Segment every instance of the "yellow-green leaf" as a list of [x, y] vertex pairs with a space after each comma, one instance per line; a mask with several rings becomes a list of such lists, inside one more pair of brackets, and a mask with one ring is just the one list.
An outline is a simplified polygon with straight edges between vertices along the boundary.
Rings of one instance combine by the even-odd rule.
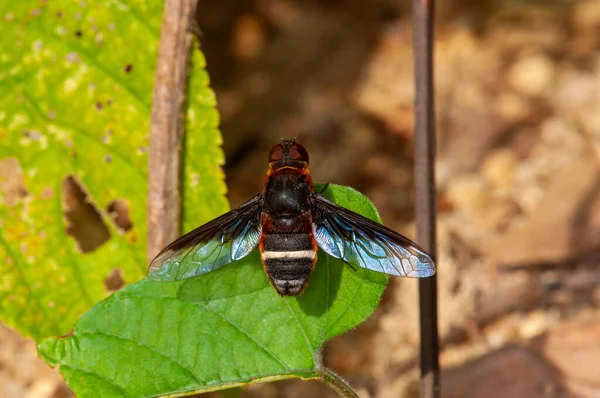
[[[0, 158], [17, 158], [22, 169], [28, 195], [15, 206], [0, 205], [0, 320], [35, 339], [68, 333], [80, 315], [108, 294], [103, 282], [114, 269], [120, 269], [127, 284], [135, 282], [146, 274], [145, 241], [146, 237], [147, 151], [153, 79], [163, 5], [163, 1], [122, 1], [21, 0], [1, 2], [0, 13], [2, 22], [0, 54]], [[202, 55], [194, 50], [188, 91], [184, 173], [185, 229], [198, 225], [226, 210], [225, 187], [220, 166], [223, 162], [214, 95], [209, 88]], [[108, 228], [110, 239], [96, 250], [83, 254], [75, 240], [68, 235], [61, 192], [63, 181], [69, 175], [77, 180]], [[120, 198], [128, 207], [132, 228], [126, 232], [117, 228], [106, 211], [110, 203]]]

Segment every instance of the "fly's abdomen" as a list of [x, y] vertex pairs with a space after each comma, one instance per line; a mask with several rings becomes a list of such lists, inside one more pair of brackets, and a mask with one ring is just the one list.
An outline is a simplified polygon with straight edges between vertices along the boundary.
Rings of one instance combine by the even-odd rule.
[[289, 295], [294, 296], [300, 294], [308, 282], [316, 261], [316, 245], [311, 233], [301, 232], [299, 233], [271, 233], [263, 235], [263, 241], [261, 247], [261, 257], [264, 264], [266, 272], [275, 288], [283, 295]]

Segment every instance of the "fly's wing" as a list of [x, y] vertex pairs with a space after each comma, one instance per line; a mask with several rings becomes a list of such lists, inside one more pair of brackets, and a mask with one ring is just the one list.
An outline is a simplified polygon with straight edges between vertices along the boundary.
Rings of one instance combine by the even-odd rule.
[[313, 233], [317, 243], [325, 252], [350, 264], [375, 271], [397, 276], [418, 277], [427, 277], [435, 274], [435, 266], [431, 258], [416, 244], [407, 238], [382, 225], [368, 219], [358, 214], [337, 205], [318, 193], [313, 193], [311, 201], [311, 207], [313, 226]]
[[240, 207], [222, 215], [179, 238], [163, 249], [151, 263], [148, 270], [149, 278], [156, 281], [174, 281], [190, 278], [213, 271], [242, 258], [248, 254], [257, 246], [261, 233], [262, 227], [260, 221], [262, 195], [258, 194]]

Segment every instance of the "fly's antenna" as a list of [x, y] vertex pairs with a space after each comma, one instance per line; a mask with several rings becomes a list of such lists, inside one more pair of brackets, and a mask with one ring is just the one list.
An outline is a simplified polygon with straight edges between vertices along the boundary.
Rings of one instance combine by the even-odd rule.
[[295, 137], [291, 139], [281, 138], [281, 145], [284, 147], [288, 147], [288, 148], [295, 144], [296, 140], [296, 138]]

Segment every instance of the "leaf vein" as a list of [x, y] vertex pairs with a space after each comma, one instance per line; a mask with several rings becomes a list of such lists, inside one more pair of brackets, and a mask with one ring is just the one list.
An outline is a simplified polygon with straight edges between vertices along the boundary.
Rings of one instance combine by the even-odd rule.
[[[26, 276], [24, 270], [25, 266], [24, 262], [21, 257], [16, 254], [12, 249], [8, 243], [0, 233], [0, 243], [5, 249], [7, 254], [13, 259], [13, 263], [17, 272], [21, 275], [22, 285], [26, 287], [29, 292], [29, 296], [33, 297], [45, 318], [48, 319], [49, 323], [53, 325], [56, 334], [60, 334], [60, 328], [54, 317], [50, 317], [48, 313], [47, 309], [42, 303], [39, 296], [33, 294], [33, 290], [29, 284]], [[34, 332], [39, 333], [39, 327], [34, 324], [30, 326]], [[36, 336], [37, 339], [41, 336]]]
[[275, 354], [269, 349], [263, 345], [254, 337], [245, 330], [235, 323], [225, 317], [207, 305], [202, 306], [212, 313], [216, 315], [222, 320], [236, 329], [243, 334], [258, 347], [268, 354], [286, 370], [290, 370], [290, 368]]
[[54, 33], [48, 32], [33, 23], [29, 27], [34, 29], [45, 37], [59, 43], [59, 46], [67, 49], [71, 48], [78, 53], [83, 55], [83, 59], [103, 73], [107, 77], [119, 86], [123, 87], [130, 95], [133, 98], [148, 111], [150, 110], [150, 105], [142, 100], [139, 94], [137, 93], [128, 85], [114, 73], [106, 67], [88, 52], [88, 51], [81, 47], [71, 45], [67, 45], [60, 40], [56, 38]]
[[329, 331], [335, 326], [340, 319], [342, 319], [352, 306], [358, 295], [364, 284], [364, 280], [361, 279], [361, 283], [358, 286], [351, 300], [348, 304], [345, 310], [340, 314], [335, 321], [331, 323], [329, 327], [325, 330], [325, 332], [322, 336], [326, 336]]
[[[243, 334], [252, 342], [258, 347], [273, 358], [277, 362], [286, 370], [291, 370], [280, 358], [265, 346], [263, 345], [250, 334], [248, 332], [232, 321], [228, 319], [218, 312], [211, 308], [205, 304], [195, 303], [190, 303], [190, 305], [203, 308], [212, 313], [221, 319], [221, 320], [230, 325]], [[171, 297], [158, 297], [149, 295], [139, 294], [122, 294], [122, 297], [126, 297], [131, 299], [140, 298], [144, 298], [162, 301], [166, 300], [180, 302], [181, 300]]]
[[313, 347], [307, 334], [299, 318], [298, 318], [293, 310], [290, 305], [285, 298], [282, 298], [282, 299], [290, 314], [294, 319], [298, 325], [299, 328], [302, 333], [302, 334], [310, 352], [313, 352], [315, 348]]
[[[130, 159], [122, 154], [113, 147], [110, 147], [99, 139], [88, 134], [83, 129], [69, 125], [65, 122], [52, 121], [39, 109], [27, 91], [21, 88], [21, 93], [25, 98], [30, 106], [38, 115], [39, 119], [47, 124], [51, 124], [71, 131], [77, 135], [104, 149], [112, 154], [121, 161], [132, 169], [137, 177], [145, 181], [147, 176], [145, 172], [134, 166]], [[56, 140], [52, 134], [48, 133], [48, 136], [56, 142]]]
[[140, 25], [144, 26], [149, 33], [158, 41], [160, 35], [148, 24], [146, 18], [142, 18], [135, 9], [126, 4], [121, 1], [117, 0], [107, 0], [111, 3], [121, 8], [134, 17], [134, 19], [138, 21]]
[[103, 331], [79, 331], [80, 336], [87, 335], [93, 337], [96, 335], [100, 335], [121, 340], [130, 342], [147, 349], [167, 359], [171, 362], [177, 365], [182, 369], [186, 371], [199, 383], [206, 384], [206, 381], [197, 375], [192, 369], [176, 360], [167, 354], [163, 353], [156, 348], [149, 345], [133, 339], [127, 337], [121, 336]]
[[103, 380], [120, 391], [123, 395], [123, 396], [130, 397], [130, 396], [125, 389], [109, 379], [108, 378], [97, 373], [86, 370], [83, 369], [83, 368], [70, 365], [66, 365], [60, 364], [61, 369], [70, 369], [86, 374], [95, 376]]

